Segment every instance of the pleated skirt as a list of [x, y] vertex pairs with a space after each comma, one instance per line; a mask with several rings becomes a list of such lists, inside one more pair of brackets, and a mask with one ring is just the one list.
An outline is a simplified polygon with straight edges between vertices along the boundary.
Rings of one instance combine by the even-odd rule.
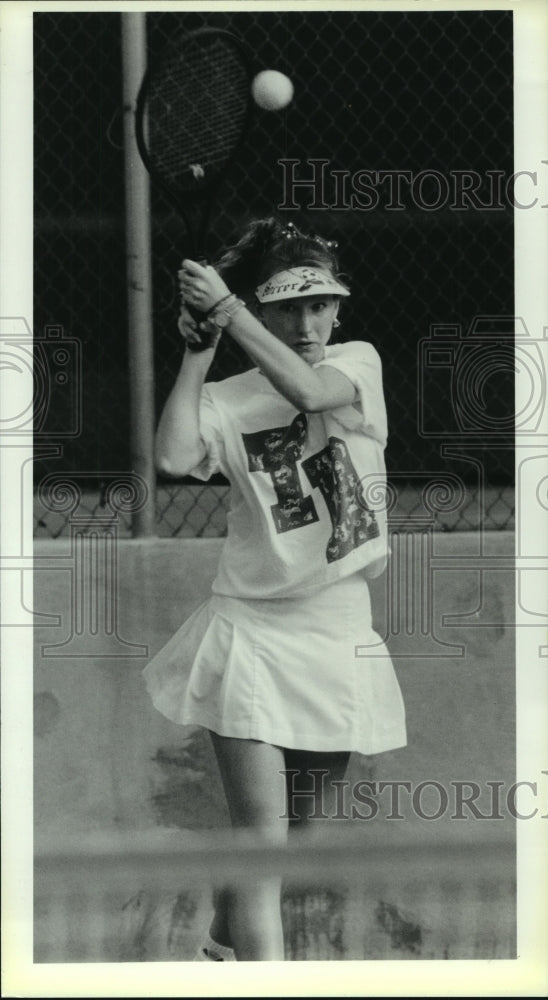
[[146, 685], [155, 707], [169, 719], [184, 726], [201, 726], [221, 735], [261, 741], [283, 747], [313, 751], [348, 751], [371, 755], [406, 745], [405, 711], [399, 684], [386, 646], [372, 628], [369, 590], [362, 574], [356, 574], [301, 597], [267, 600], [252, 600], [214, 595], [194, 612], [143, 671]]

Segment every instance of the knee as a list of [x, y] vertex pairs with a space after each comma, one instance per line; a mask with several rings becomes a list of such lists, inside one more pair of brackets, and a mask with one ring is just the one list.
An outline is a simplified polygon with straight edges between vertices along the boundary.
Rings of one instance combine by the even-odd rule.
[[266, 848], [286, 847], [288, 840], [288, 824], [284, 821], [280, 821], [278, 827], [260, 827], [258, 831], [260, 843]]
[[282, 810], [278, 813], [273, 810], [271, 804], [248, 800], [238, 803], [238, 808], [231, 808], [232, 825], [235, 830], [245, 830], [259, 842], [267, 846], [283, 845], [287, 842], [288, 826], [288, 819]]
[[270, 848], [285, 847], [288, 840], [288, 824], [286, 820], [280, 819], [275, 821], [269, 820], [261, 820], [259, 817], [256, 822], [243, 824], [241, 828], [258, 847], [262, 847], [266, 850]]

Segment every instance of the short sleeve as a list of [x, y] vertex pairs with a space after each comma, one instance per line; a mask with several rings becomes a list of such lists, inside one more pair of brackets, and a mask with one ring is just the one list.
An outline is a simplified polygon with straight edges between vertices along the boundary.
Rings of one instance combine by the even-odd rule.
[[373, 345], [363, 342], [351, 342], [329, 348], [325, 358], [318, 364], [331, 366], [342, 372], [357, 389], [358, 399], [352, 404], [337, 408], [331, 411], [331, 417], [348, 429], [360, 431], [378, 440], [384, 449], [387, 439], [387, 419], [382, 384], [382, 367], [380, 357]]
[[200, 435], [206, 449], [206, 454], [201, 463], [189, 472], [190, 475], [206, 482], [214, 474], [220, 472], [225, 473], [225, 449], [220, 416], [214, 401], [212, 387], [216, 383], [209, 383], [203, 386], [200, 401], [199, 421], [200, 429]]

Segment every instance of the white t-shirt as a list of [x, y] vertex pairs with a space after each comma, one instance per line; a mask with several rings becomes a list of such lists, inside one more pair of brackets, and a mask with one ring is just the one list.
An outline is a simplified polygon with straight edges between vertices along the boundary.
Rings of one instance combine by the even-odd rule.
[[325, 357], [319, 364], [338, 368], [357, 388], [356, 402], [321, 413], [301, 413], [282, 396], [256, 368], [218, 383], [208, 383], [203, 387], [200, 409], [200, 430], [208, 455], [190, 474], [205, 481], [215, 472], [222, 472], [231, 482], [231, 504], [228, 520], [228, 531], [212, 593], [245, 598], [284, 598], [305, 593], [363, 569], [371, 577], [383, 571], [387, 552], [386, 516], [383, 508], [385, 475], [384, 452], [387, 430], [380, 357], [372, 345], [360, 341], [327, 347]]

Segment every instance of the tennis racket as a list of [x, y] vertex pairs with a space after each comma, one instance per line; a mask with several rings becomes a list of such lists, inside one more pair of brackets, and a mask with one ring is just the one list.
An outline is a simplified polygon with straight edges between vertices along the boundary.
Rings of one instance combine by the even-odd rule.
[[[251, 115], [251, 70], [249, 53], [241, 40], [227, 31], [213, 28], [204, 28], [173, 37], [156, 64], [147, 69], [138, 94], [136, 110], [136, 137], [139, 153], [152, 179], [164, 192], [184, 220], [188, 237], [187, 257], [207, 263], [206, 243], [212, 204], [219, 184], [242, 143]], [[186, 343], [191, 350], [204, 350], [212, 338], [200, 330], [201, 343]], [[205, 315], [185, 304], [186, 308], [198, 323]]]

